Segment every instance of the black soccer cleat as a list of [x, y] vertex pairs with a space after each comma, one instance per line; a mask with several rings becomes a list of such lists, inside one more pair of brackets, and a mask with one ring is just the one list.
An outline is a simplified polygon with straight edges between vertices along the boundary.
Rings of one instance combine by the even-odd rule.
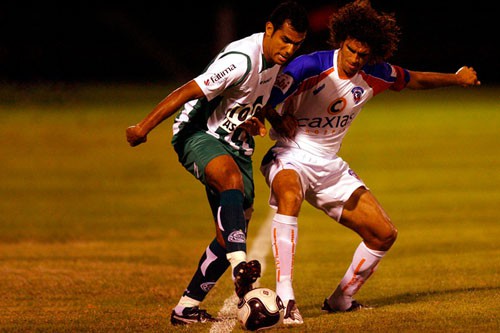
[[342, 310], [333, 309], [329, 304], [327, 299], [325, 299], [323, 305], [321, 309], [330, 313], [348, 312], [352, 312], [362, 310], [366, 310], [373, 309], [372, 307], [365, 305], [364, 305], [360, 303], [355, 300], [352, 301], [351, 305], [347, 310], [341, 311]]
[[261, 271], [261, 266], [258, 260], [252, 260], [248, 262], [242, 262], [235, 267], [234, 272], [235, 281], [234, 279], [235, 291], [237, 295], [240, 299], [243, 298], [246, 293], [253, 289], [253, 283], [260, 277]]
[[173, 309], [172, 311], [170, 321], [172, 325], [186, 325], [194, 323], [216, 322], [220, 320], [209, 315], [206, 310], [199, 309], [199, 306], [193, 307], [187, 307], [182, 311], [182, 315], [178, 315]]

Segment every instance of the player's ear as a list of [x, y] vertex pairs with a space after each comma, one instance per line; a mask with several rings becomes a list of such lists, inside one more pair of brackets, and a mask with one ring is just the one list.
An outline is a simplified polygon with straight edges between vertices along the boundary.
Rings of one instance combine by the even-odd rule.
[[274, 25], [270, 22], [268, 21], [267, 23], [266, 21], [265, 32], [266, 37], [271, 37], [273, 35], [274, 31]]

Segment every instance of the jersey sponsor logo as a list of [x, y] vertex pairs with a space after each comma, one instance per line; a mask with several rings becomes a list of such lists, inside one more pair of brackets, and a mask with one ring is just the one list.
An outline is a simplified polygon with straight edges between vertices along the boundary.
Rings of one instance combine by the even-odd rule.
[[274, 87], [279, 88], [282, 92], [283, 94], [289, 89], [293, 82], [293, 80], [292, 76], [283, 73], [278, 75], [275, 82]]
[[208, 79], [204, 81], [204, 83], [206, 86], [210, 86], [209, 85], [217, 82], [227, 76], [227, 74], [235, 69], [236, 69], [236, 65], [232, 64], [231, 65], [227, 67], [227, 68], [220, 72], [215, 74]]
[[225, 118], [222, 122], [219, 128], [216, 132], [223, 135], [232, 132], [241, 124], [253, 116], [262, 109], [263, 105], [263, 96], [259, 96], [253, 104], [244, 104], [246, 105], [239, 104], [232, 108], [228, 110], [225, 115]]
[[299, 127], [320, 128], [320, 129], [329, 128], [341, 128], [345, 127], [351, 123], [354, 118], [355, 114], [354, 113], [350, 115], [346, 115], [327, 117], [301, 118], [297, 119]]
[[364, 89], [361, 87], [357, 86], [352, 89], [351, 92], [352, 93], [355, 104], [357, 104], [359, 103], [364, 92]]
[[215, 282], [205, 282], [200, 285], [200, 287], [204, 292], [208, 292], [215, 286]]
[[245, 243], [245, 235], [242, 230], [238, 230], [231, 232], [228, 237], [228, 241], [234, 243]]
[[328, 107], [327, 111], [331, 114], [336, 114], [342, 111], [343, 111], [347, 104], [347, 102], [345, 98], [341, 97], [333, 101]]

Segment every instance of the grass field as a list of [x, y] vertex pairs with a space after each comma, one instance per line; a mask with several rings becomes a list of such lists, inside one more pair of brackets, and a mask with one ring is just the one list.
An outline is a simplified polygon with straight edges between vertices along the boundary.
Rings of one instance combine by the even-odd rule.
[[[131, 149], [125, 141], [125, 128], [141, 119], [169, 92], [169, 86], [73, 86], [53, 85], [41, 87], [34, 86], [4, 87], [0, 89], [0, 136], [2, 144], [0, 185], [0, 332], [210, 332], [210, 325], [195, 325], [188, 328], [173, 328], [168, 321], [171, 309], [176, 304], [214, 230], [202, 186], [179, 165], [170, 143], [171, 119], [152, 131], [148, 143]], [[387, 93], [372, 100], [355, 122], [344, 143], [341, 154], [373, 190], [399, 229], [399, 238], [374, 275], [357, 295], [358, 300], [376, 307], [373, 311], [328, 315], [319, 310], [323, 300], [331, 292], [342, 276], [359, 241], [358, 237], [305, 204], [302, 211], [294, 281], [297, 300], [305, 321], [303, 326], [275, 328], [269, 332], [500, 332], [500, 294], [500, 87], [483, 87], [471, 89], [444, 89], [422, 92]], [[257, 167], [261, 157], [271, 142], [258, 137], [255, 174], [257, 193], [254, 216], [250, 231], [249, 247], [270, 212], [267, 203], [268, 190]], [[202, 305], [216, 315], [226, 299], [234, 293], [227, 271]], [[270, 245], [266, 270], [259, 284], [274, 288], [274, 273]], [[232, 331], [242, 332], [237, 324]]]

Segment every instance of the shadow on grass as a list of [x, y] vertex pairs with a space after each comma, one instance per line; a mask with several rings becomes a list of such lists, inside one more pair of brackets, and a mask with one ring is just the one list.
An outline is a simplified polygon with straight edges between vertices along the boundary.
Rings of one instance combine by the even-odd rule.
[[405, 293], [388, 297], [381, 298], [370, 301], [370, 305], [374, 306], [379, 307], [398, 304], [406, 304], [415, 303], [423, 300], [435, 298], [437, 296], [449, 295], [465, 293], [470, 293], [484, 291], [492, 291], [499, 290], [500, 287], [494, 287], [491, 286], [487, 287], [481, 287], [461, 288], [446, 290], [432, 291], [428, 291], [412, 293]]
[[[372, 299], [365, 303], [376, 308], [382, 308], [382, 307], [400, 304], [409, 304], [423, 301], [445, 295], [449, 295], [465, 293], [469, 293], [489, 291], [496, 291], [500, 290], [500, 287], [482, 287], [460, 288], [447, 290], [433, 291], [425, 291], [413, 293], [405, 293], [382, 298]], [[315, 304], [312, 306], [300, 306], [300, 309], [315, 311], [322, 306]], [[319, 316], [326, 313], [322, 311], [321, 313], [313, 317]], [[366, 302], [360, 301], [362, 304]]]

